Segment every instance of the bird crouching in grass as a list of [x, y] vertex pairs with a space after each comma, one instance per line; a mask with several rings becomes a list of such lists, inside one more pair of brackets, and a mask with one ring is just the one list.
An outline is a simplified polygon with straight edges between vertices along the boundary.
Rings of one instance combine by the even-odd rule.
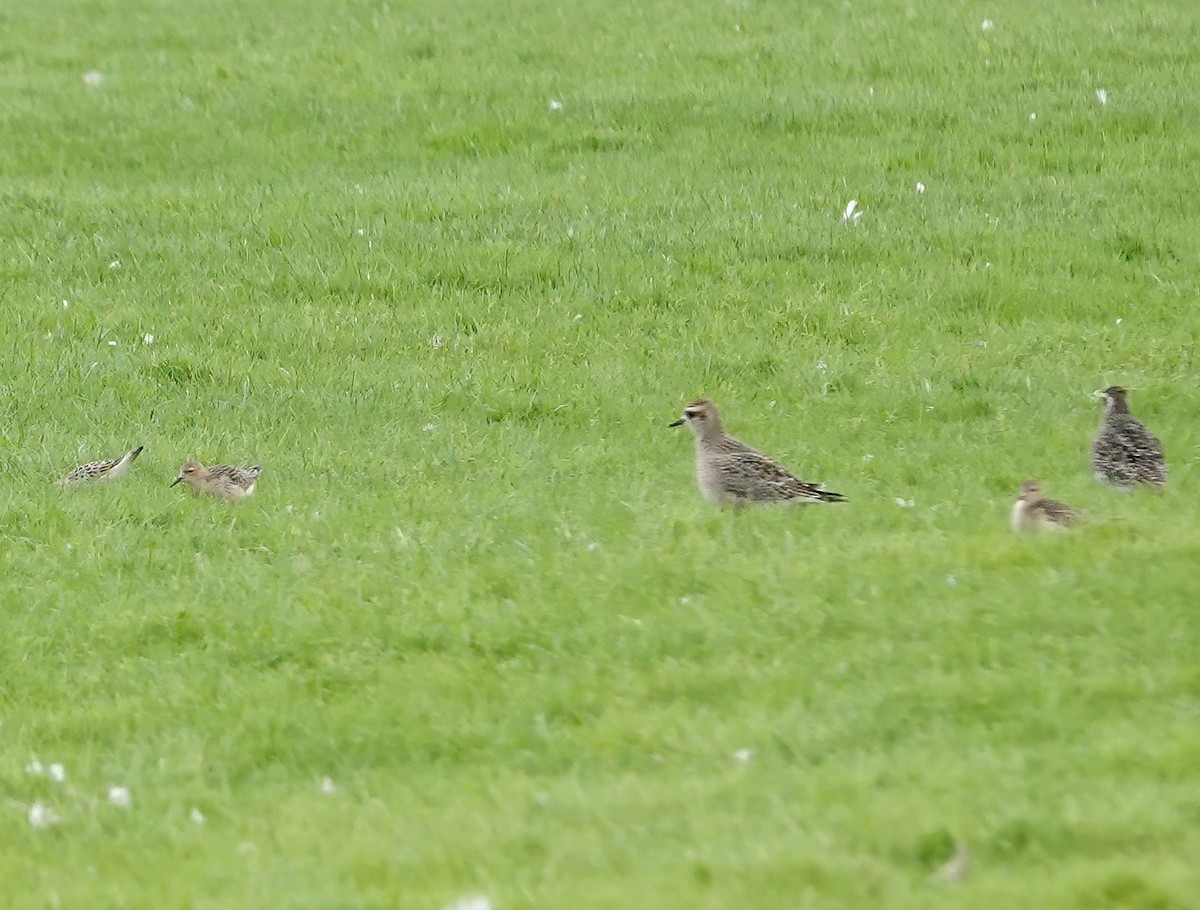
[[1078, 513], [1071, 507], [1061, 502], [1045, 498], [1039, 481], [1030, 479], [1022, 483], [1018, 496], [1012, 508], [1011, 523], [1013, 531], [1064, 530], [1079, 519]]
[[143, 446], [138, 446], [117, 458], [83, 464], [73, 469], [63, 478], [56, 482], [56, 486], [65, 486], [94, 481], [112, 481], [120, 478], [128, 472], [134, 460], [143, 452]]
[[222, 464], [207, 468], [198, 461], [192, 460], [184, 463], [179, 474], [170, 486], [183, 482], [190, 484], [194, 495], [207, 494], [231, 502], [246, 498], [253, 494], [257, 480], [262, 470], [260, 466], [241, 468]]
[[706, 500], [717, 505], [803, 504], [841, 502], [846, 499], [840, 494], [824, 490], [821, 484], [799, 480], [776, 461], [744, 444], [724, 431], [715, 405], [710, 400], [701, 398], [687, 405], [681, 417], [672, 423], [672, 427], [686, 424], [695, 437], [696, 478], [700, 491]]

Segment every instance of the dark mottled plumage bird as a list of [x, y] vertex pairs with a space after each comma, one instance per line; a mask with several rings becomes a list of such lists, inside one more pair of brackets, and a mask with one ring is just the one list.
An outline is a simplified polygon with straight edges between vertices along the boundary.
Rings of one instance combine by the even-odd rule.
[[1074, 523], [1078, 518], [1077, 512], [1069, 506], [1059, 501], [1044, 498], [1042, 487], [1039, 481], [1030, 479], [1021, 484], [1018, 497], [1013, 506], [1011, 522], [1014, 531], [1061, 530]]
[[1147, 484], [1161, 488], [1167, 477], [1167, 467], [1160, 441], [1130, 413], [1125, 388], [1113, 386], [1096, 394], [1106, 401], [1106, 413], [1092, 448], [1092, 464], [1095, 475], [1099, 480], [1127, 487], [1133, 484]]
[[125, 475], [133, 462], [143, 450], [143, 446], [138, 446], [117, 458], [89, 463], [78, 466], [71, 471], [62, 479], [55, 483], [59, 486], [63, 486], [92, 481], [109, 481], [117, 479]]
[[716, 505], [781, 504], [800, 504], [844, 501], [843, 495], [822, 489], [822, 485], [799, 480], [778, 463], [727, 434], [722, 427], [715, 404], [706, 399], [699, 399], [687, 405], [682, 416], [670, 426], [678, 426], [686, 423], [695, 436], [697, 483], [704, 498]]

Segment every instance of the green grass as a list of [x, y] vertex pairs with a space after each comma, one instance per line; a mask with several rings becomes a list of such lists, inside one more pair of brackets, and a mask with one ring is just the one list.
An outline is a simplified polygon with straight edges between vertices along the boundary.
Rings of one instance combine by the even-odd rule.
[[[0, 268], [6, 353], [0, 360], [0, 894], [6, 907], [434, 908], [480, 893], [496, 908], [1193, 908], [1200, 850], [1197, 362], [1200, 9], [1193, 3], [650, 2], [266, 2], [50, 1], [0, 8]], [[665, 426], [699, 393], [718, 400], [731, 431], [850, 498], [842, 507], [732, 513], [709, 509], [693, 487], [690, 438]], [[1166, 493], [1120, 495], [1093, 482], [1086, 453], [1100, 415], [1091, 389], [1127, 384], [1134, 410], [1161, 436], [1173, 470]], [[1009, 501], [1027, 475], [1091, 516], [1077, 534], [1026, 540], [1007, 531]], [[265, 465], [256, 497], [233, 508], [167, 487], [184, 458]], [[147, 449], [121, 485], [63, 491], [50, 483], [74, 465], [138, 445]], [[972, 845], [975, 874], [958, 888], [927, 882], [956, 839]], [[37, 831], [25, 815], [36, 800], [56, 810], [60, 823]], [[32, 758], [65, 764], [65, 784], [25, 771]], [[107, 804], [112, 785], [132, 791], [130, 809]], [[855, 225], [841, 221], [850, 198], [865, 212]]]

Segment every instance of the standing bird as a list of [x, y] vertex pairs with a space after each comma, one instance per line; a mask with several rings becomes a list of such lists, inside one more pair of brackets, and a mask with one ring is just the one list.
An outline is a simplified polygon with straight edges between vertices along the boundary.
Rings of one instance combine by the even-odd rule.
[[84, 464], [75, 468], [55, 484], [62, 486], [91, 481], [109, 481], [118, 479], [127, 473], [132, 463], [140, 454], [143, 450], [143, 446], [138, 446], [118, 458]]
[[240, 468], [222, 464], [207, 468], [197, 461], [191, 460], [184, 463], [177, 478], [173, 481], [172, 486], [185, 481], [191, 486], [195, 496], [205, 493], [230, 502], [245, 498], [253, 494], [257, 479], [261, 472], [261, 465], [248, 468]]
[[1130, 413], [1124, 388], [1113, 386], [1095, 394], [1106, 401], [1106, 413], [1092, 447], [1092, 465], [1096, 478], [1126, 488], [1135, 483], [1147, 484], [1160, 488], [1164, 485], [1167, 475], [1167, 467], [1160, 441]]
[[1019, 494], [1012, 508], [1011, 524], [1013, 531], [1063, 530], [1078, 520], [1078, 513], [1071, 507], [1061, 502], [1044, 498], [1042, 487], [1039, 481], [1030, 479], [1023, 482], [1019, 490]]
[[777, 462], [751, 448], [725, 432], [720, 422], [716, 406], [710, 400], [701, 398], [688, 405], [679, 419], [671, 423], [672, 427], [687, 424], [694, 435], [696, 448], [696, 480], [705, 500], [717, 505], [731, 504], [736, 505], [781, 503], [796, 504], [845, 501], [843, 495], [823, 490], [820, 484], [800, 481]]

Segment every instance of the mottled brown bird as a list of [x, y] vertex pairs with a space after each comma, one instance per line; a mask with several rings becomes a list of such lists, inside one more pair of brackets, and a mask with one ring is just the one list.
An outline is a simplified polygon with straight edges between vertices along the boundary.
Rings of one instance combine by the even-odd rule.
[[194, 495], [207, 494], [228, 501], [234, 501], [245, 498], [253, 494], [257, 480], [262, 470], [261, 466], [241, 468], [223, 464], [207, 468], [198, 461], [189, 460], [181, 467], [179, 475], [170, 486], [186, 481], [192, 488]]
[[695, 436], [696, 478], [700, 491], [706, 500], [716, 505], [781, 504], [802, 504], [845, 501], [841, 494], [824, 490], [821, 484], [799, 480], [776, 461], [744, 444], [724, 431], [715, 404], [707, 399], [701, 398], [687, 405], [682, 416], [669, 426], [686, 424]]
[[110, 481], [118, 479], [126, 474], [133, 462], [143, 450], [143, 446], [138, 446], [117, 458], [83, 464], [73, 469], [63, 478], [55, 483], [59, 486], [63, 486], [92, 481]]
[[1019, 494], [1012, 508], [1011, 524], [1013, 531], [1063, 530], [1078, 520], [1078, 513], [1071, 507], [1061, 502], [1043, 497], [1042, 487], [1039, 481], [1030, 479], [1023, 482], [1019, 490]]
[[1129, 410], [1126, 390], [1116, 385], [1095, 394], [1106, 402], [1105, 415], [1092, 447], [1092, 464], [1095, 475], [1099, 480], [1127, 488], [1134, 484], [1144, 484], [1162, 488], [1167, 477], [1167, 466], [1160, 442]]

